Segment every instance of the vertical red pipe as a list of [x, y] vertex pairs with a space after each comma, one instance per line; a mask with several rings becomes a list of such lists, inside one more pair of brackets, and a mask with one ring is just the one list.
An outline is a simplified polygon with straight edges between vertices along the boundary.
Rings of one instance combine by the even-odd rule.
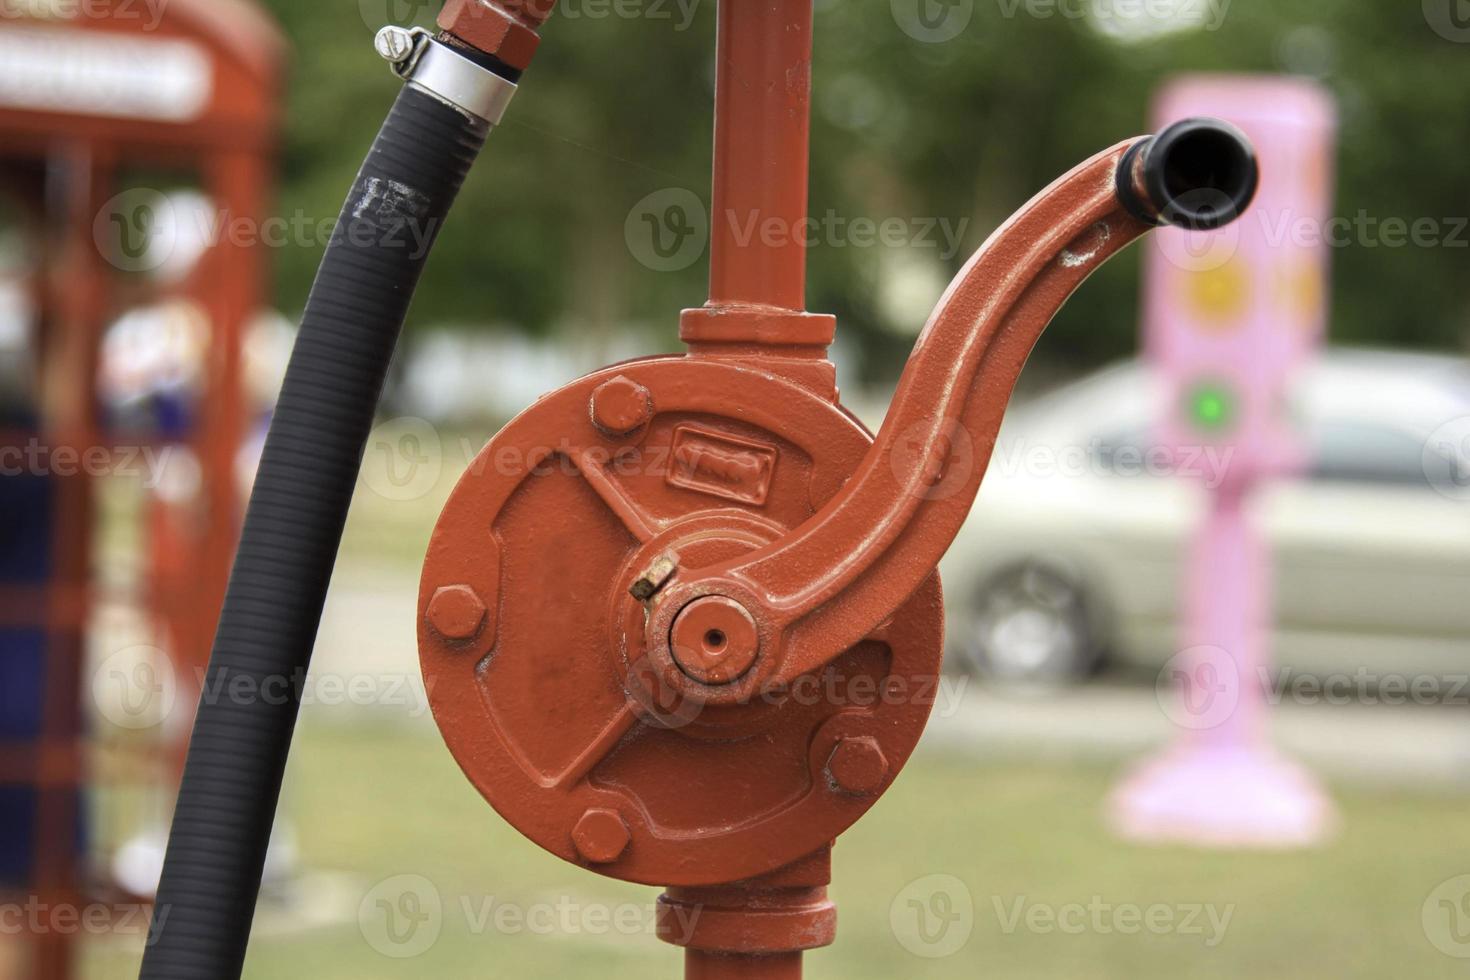
[[[703, 342], [752, 343], [764, 349], [808, 345], [824, 352], [834, 325], [830, 318], [804, 315], [807, 242], [813, 0], [722, 0], [719, 6], [713, 190], [712, 194], [710, 301], [704, 311], [687, 311], [680, 331], [696, 353]], [[732, 953], [686, 948], [685, 980], [802, 980], [802, 953]], [[758, 309], [753, 319], [726, 316], [737, 308]], [[827, 386], [836, 390], [829, 373], [818, 369]], [[820, 905], [829, 912], [823, 889]]]
[[710, 306], [761, 306], [803, 311], [805, 302], [813, 0], [722, 0], [719, 7], [710, 293]]

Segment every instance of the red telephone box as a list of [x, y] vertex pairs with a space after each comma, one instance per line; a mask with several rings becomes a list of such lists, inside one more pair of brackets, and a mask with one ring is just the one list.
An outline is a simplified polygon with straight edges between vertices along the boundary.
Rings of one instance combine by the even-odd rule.
[[[101, 603], [127, 602], [147, 611], [176, 666], [189, 673], [206, 659], [232, 556], [241, 510], [234, 470], [247, 421], [242, 376], [242, 332], [267, 302], [267, 263], [258, 232], [271, 187], [277, 132], [282, 38], [273, 22], [249, 0], [38, 0], [0, 22], [0, 178], [24, 246], [7, 285], [21, 301], [9, 327], [31, 353], [24, 396], [0, 401], [0, 487], [12, 527], [0, 526], [0, 655], [15, 703], [41, 706], [28, 720], [0, 728], [0, 833], [11, 840], [14, 861], [0, 861], [0, 889], [47, 906], [90, 907], [100, 900], [84, 888], [86, 837], [82, 788], [100, 775], [98, 739], [87, 737], [88, 629]], [[99, 408], [98, 373], [103, 328], [129, 309], [174, 300], [188, 303], [206, 326], [200, 384], [186, 423], [168, 434], [124, 435], [111, 431]], [[136, 575], [104, 586], [98, 579], [98, 478], [134, 464], [141, 439], [185, 449], [198, 474], [186, 503], [149, 501], [144, 522], [161, 541]], [[158, 276], [160, 212], [168, 196], [144, 188], [188, 184], [208, 201], [214, 233], [187, 268]], [[28, 977], [66, 977], [73, 957], [68, 936], [42, 929], [29, 951]], [[128, 772], [173, 773], [178, 747], [160, 745], [148, 765]]]

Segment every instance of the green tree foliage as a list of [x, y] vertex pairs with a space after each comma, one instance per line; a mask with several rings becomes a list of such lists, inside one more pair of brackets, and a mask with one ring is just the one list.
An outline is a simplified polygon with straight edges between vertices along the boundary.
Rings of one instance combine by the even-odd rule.
[[[1165, 79], [1183, 71], [1304, 72], [1320, 77], [1340, 99], [1342, 136], [1337, 215], [1436, 221], [1442, 245], [1389, 247], [1373, 232], [1336, 249], [1332, 335], [1340, 342], [1459, 348], [1466, 342], [1468, 232], [1456, 219], [1470, 214], [1465, 158], [1470, 114], [1470, 44], [1453, 42], [1431, 28], [1421, 4], [1371, 0], [1215, 0], [1219, 29], [1186, 31], [1146, 42], [1121, 45], [1074, 15], [1081, 1], [978, 0], [967, 30], [945, 43], [922, 43], [899, 29], [886, 1], [828, 0], [819, 3], [811, 213], [875, 219], [919, 216], [965, 223], [965, 249], [943, 263], [946, 278], [1014, 207], [1086, 155], [1145, 129], [1150, 96]], [[650, 272], [625, 247], [623, 226], [634, 204], [654, 191], [680, 186], [708, 200], [715, 7], [708, 0], [565, 0], [509, 117], [473, 177], [436, 254], [414, 312], [414, 324], [505, 325], [534, 332], [643, 323], [662, 346], [671, 346], [679, 309], [704, 299], [703, 262], [679, 272]], [[410, 0], [269, 1], [295, 45], [280, 210], [318, 218], [333, 215], [397, 85], [372, 51], [372, 32], [383, 16], [428, 23], [437, 4]], [[810, 308], [839, 313], [848, 339], [861, 340], [870, 374], [894, 376], [925, 309], [892, 322], [875, 289], [884, 250], [822, 242], [811, 253]], [[1136, 345], [1138, 266], [1135, 254], [1106, 268], [1067, 309], [1043, 345], [1044, 357], [1080, 368], [1130, 351]], [[302, 307], [320, 251], [295, 247], [278, 256], [280, 302], [290, 311]]]

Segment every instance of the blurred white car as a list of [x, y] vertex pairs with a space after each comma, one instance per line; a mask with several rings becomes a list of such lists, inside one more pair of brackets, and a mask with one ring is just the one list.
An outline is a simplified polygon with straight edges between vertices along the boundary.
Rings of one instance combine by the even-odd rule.
[[[1274, 556], [1274, 652], [1279, 667], [1303, 673], [1452, 676], [1470, 671], [1470, 366], [1452, 357], [1334, 349], [1298, 384], [1292, 405], [1315, 459], [1301, 479], [1263, 484], [1251, 505]], [[1158, 667], [1178, 651], [1183, 559], [1190, 536], [1201, 518], [1205, 494], [1197, 480], [1147, 474], [1138, 462], [1160, 413], [1161, 388], [1141, 362], [1125, 362], [1055, 391], [1011, 412], [975, 508], [942, 567], [950, 613], [950, 653], [1001, 680], [1054, 684], [1084, 677], [1106, 662]]]

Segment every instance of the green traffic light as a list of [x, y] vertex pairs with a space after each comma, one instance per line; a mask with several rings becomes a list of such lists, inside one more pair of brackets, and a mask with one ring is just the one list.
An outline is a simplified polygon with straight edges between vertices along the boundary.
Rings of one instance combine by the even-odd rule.
[[1217, 382], [1206, 382], [1193, 387], [1188, 396], [1188, 410], [1191, 421], [1202, 431], [1219, 432], [1226, 429], [1233, 423], [1236, 413], [1236, 400], [1230, 386]]

